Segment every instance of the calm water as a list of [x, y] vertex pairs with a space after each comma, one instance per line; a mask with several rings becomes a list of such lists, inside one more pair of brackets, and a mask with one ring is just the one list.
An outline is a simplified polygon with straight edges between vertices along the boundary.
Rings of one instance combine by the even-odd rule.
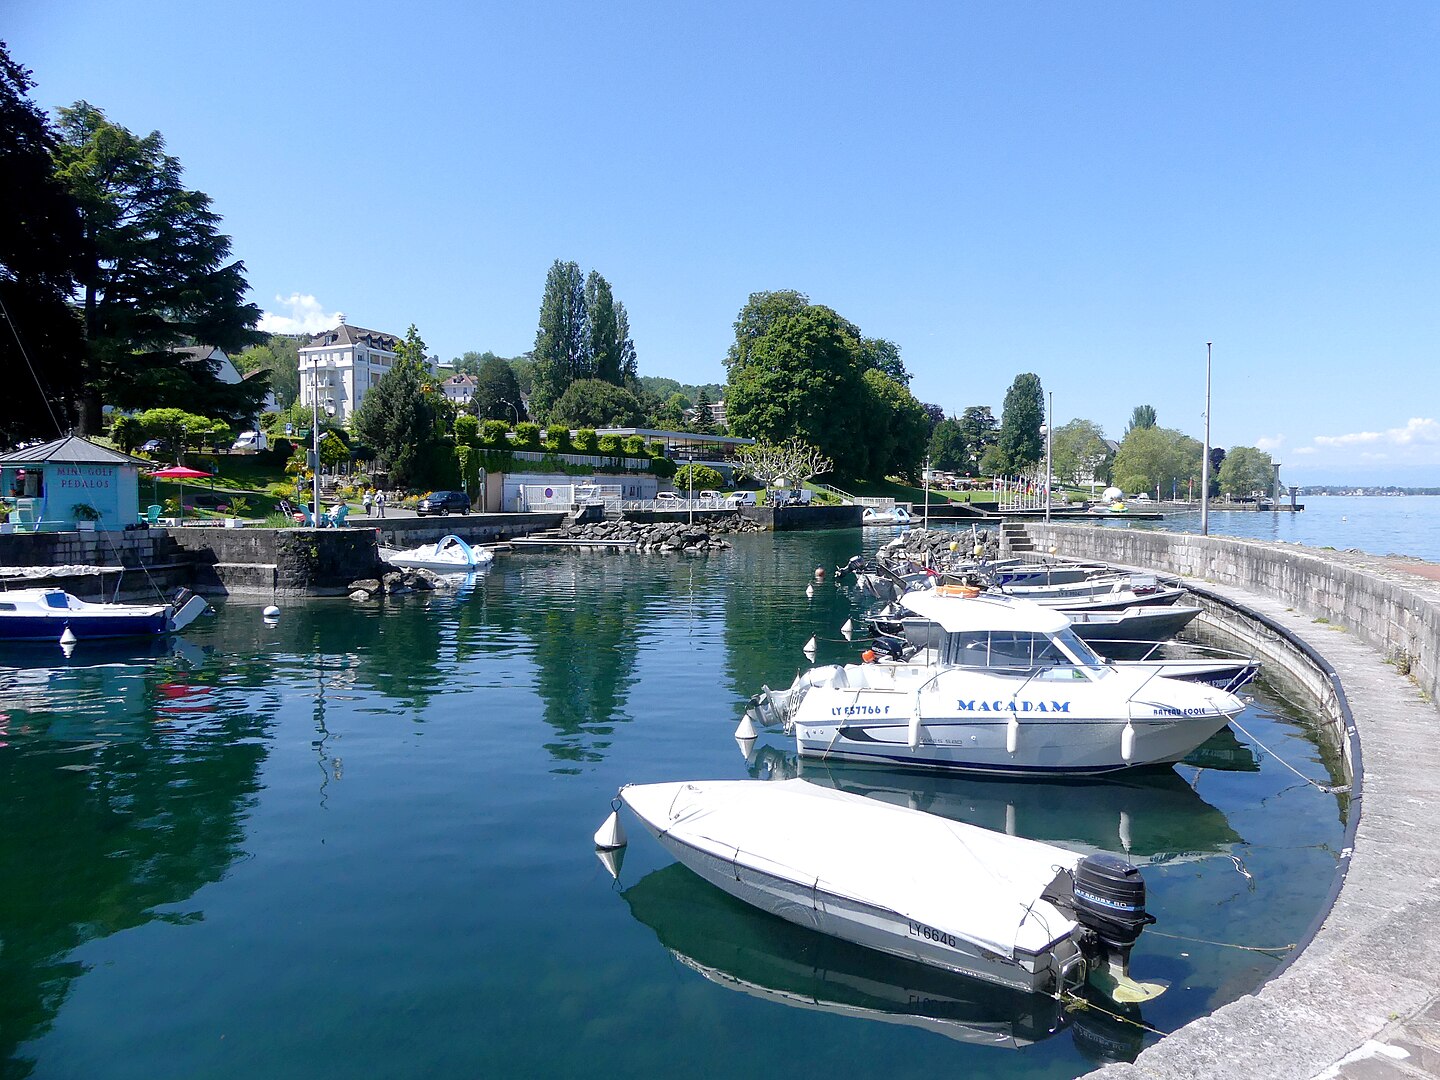
[[[1440, 496], [1409, 496], [1383, 497], [1351, 496], [1311, 496], [1296, 500], [1305, 508], [1301, 513], [1212, 511], [1209, 516], [1210, 535], [1276, 540], [1322, 548], [1355, 549], [1376, 555], [1402, 554], [1440, 563]], [[1153, 527], [1188, 532], [1200, 532], [1199, 511], [1170, 515], [1158, 523], [1133, 522], [1133, 527]]]
[[[803, 663], [801, 644], [818, 634], [821, 663], [855, 656], [837, 628], [864, 603], [830, 587], [805, 597], [810, 569], [844, 560], [862, 543], [856, 532], [743, 537], [733, 552], [707, 559], [555, 554], [509, 555], [467, 592], [361, 607], [342, 600], [289, 603], [278, 626], [265, 626], [258, 605], [231, 603], [189, 635], [182, 652], [152, 656], [80, 650], [69, 663], [44, 653], [0, 658], [0, 1077], [161, 1077], [771, 1076], [1071, 1076], [1106, 1058], [1134, 1056], [1147, 1036], [1139, 1028], [996, 991], [842, 945], [749, 910], [683, 872], [636, 826], [618, 884], [600, 866], [590, 840], [623, 782], [794, 774], [793, 745], [769, 735], [747, 763], [731, 737], [745, 699], [763, 683], [786, 684]], [[938, 780], [873, 770], [802, 770], [815, 779], [1086, 850], [1126, 850], [1144, 865], [1157, 925], [1140, 939], [1134, 971], [1173, 983], [1142, 1020], [1166, 1031], [1252, 989], [1277, 963], [1276, 957], [1190, 939], [1279, 947], [1302, 937], [1330, 889], [1343, 826], [1337, 800], [1304, 783], [1246, 736], [1224, 732], [1191, 764], [1146, 779], [1069, 785]], [[1310, 778], [1329, 779], [1303, 719], [1265, 691], [1241, 721], [1251, 734]]]

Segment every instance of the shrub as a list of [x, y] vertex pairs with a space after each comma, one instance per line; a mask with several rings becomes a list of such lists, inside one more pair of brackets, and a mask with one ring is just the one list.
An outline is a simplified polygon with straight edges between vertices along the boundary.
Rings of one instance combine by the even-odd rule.
[[586, 454], [596, 454], [599, 450], [599, 437], [594, 428], [581, 428], [575, 434], [573, 443], [577, 451]]
[[486, 420], [481, 427], [480, 437], [482, 446], [489, 449], [508, 450], [512, 447], [508, 437], [509, 425], [503, 421], [495, 420]]
[[622, 441], [621, 437], [611, 434], [599, 436], [598, 443], [598, 450], [601, 455], [610, 456], [618, 456], [622, 450]]
[[724, 486], [724, 480], [720, 473], [709, 466], [698, 464], [689, 464], [678, 469], [674, 477], [676, 490], [687, 490], [691, 487], [697, 491], [707, 489], [717, 490]]
[[646, 446], [646, 453], [653, 458], [660, 458], [667, 457], [666, 448], [666, 444], [662, 441], [650, 441]]
[[462, 413], [455, 418], [454, 431], [457, 444], [463, 446], [475, 446], [479, 438], [480, 422], [474, 415], [467, 413]]
[[541, 430], [539, 424], [529, 421], [517, 424], [515, 442], [519, 449], [530, 451], [538, 451], [541, 446]]
[[645, 440], [643, 436], [637, 435], [632, 435], [625, 438], [623, 442], [624, 451], [627, 456], [636, 457], [640, 457], [645, 455]]
[[558, 424], [552, 424], [546, 429], [545, 438], [546, 448], [557, 453], [565, 452], [570, 449], [571, 444], [570, 431], [568, 427]]
[[662, 479], [668, 479], [675, 475], [677, 468], [674, 461], [668, 457], [661, 456], [652, 459], [649, 472]]

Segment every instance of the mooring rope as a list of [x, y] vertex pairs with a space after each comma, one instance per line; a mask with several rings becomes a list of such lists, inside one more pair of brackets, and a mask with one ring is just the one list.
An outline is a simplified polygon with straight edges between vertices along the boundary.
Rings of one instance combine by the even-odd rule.
[[1145, 1031], [1164, 1037], [1170, 1034], [1141, 1020], [1112, 1011], [1088, 998], [1083, 997], [1070, 990], [1050, 995], [1070, 1010], [1083, 1009], [1094, 1010], [1104, 1014], [1117, 1021], [1137, 1027]]
[[1350, 785], [1331, 785], [1323, 784], [1305, 775], [1282, 758], [1232, 718], [1229, 723], [1303, 781], [1308, 784], [1327, 794], [1336, 794], [1347, 793], [1351, 790]]
[[1277, 947], [1260, 947], [1173, 934], [1158, 931], [1148, 927], [1145, 931], [1145, 937], [1156, 936], [1181, 941], [1210, 945], [1260, 953], [1286, 953], [1297, 948], [1299, 944], [1293, 943]]

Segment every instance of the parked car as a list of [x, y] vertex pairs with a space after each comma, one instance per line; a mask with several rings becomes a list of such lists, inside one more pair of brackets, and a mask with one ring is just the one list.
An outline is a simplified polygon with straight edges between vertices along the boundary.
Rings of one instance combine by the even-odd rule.
[[266, 436], [262, 431], [256, 430], [241, 432], [233, 444], [231, 450], [239, 452], [256, 451], [266, 449], [268, 444]]
[[677, 492], [671, 491], [659, 491], [655, 497], [657, 502], [672, 501], [683, 501], [681, 496]]
[[733, 502], [735, 506], [753, 506], [757, 505], [756, 491], [751, 490], [736, 490], [729, 494], [728, 499]]
[[159, 451], [162, 445], [160, 440], [156, 439], [151, 439], [142, 444], [138, 449], [144, 452], [151, 453]]
[[416, 508], [417, 517], [431, 514], [444, 515], [454, 510], [467, 515], [471, 509], [470, 498], [462, 491], [433, 491], [419, 502]]
[[706, 489], [699, 492], [697, 497], [702, 500], [719, 502], [723, 497], [719, 491]]
[[791, 488], [772, 489], [768, 499], [774, 506], [797, 505], [808, 505], [811, 501], [813, 493], [810, 489], [802, 488], [797, 489]]

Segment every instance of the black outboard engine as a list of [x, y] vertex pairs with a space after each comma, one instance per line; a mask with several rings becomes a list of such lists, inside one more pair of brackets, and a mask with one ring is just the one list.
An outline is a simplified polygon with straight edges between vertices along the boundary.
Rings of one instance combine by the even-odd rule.
[[1102, 945], [1110, 976], [1116, 980], [1128, 978], [1129, 952], [1145, 926], [1155, 922], [1155, 917], [1145, 910], [1146, 896], [1145, 885], [1139, 870], [1117, 856], [1101, 853], [1088, 855], [1080, 861], [1073, 875], [1073, 903], [1077, 922], [1093, 932]]

